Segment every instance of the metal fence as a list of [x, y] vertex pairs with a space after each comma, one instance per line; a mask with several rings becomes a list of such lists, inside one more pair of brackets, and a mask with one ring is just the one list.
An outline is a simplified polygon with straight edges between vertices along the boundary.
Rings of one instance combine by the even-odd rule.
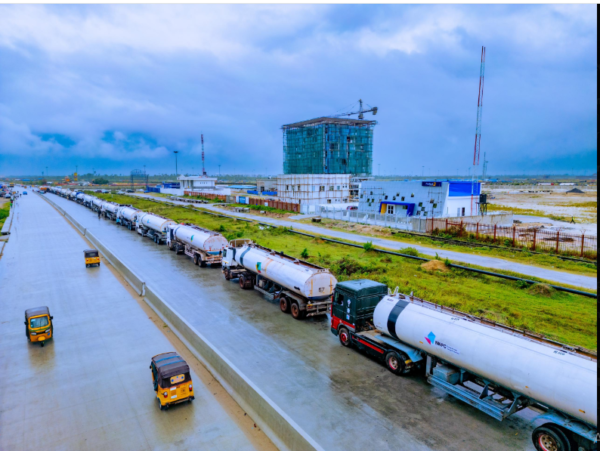
[[403, 217], [396, 215], [380, 214], [368, 212], [360, 212], [356, 210], [349, 210], [333, 209], [325, 207], [322, 207], [319, 213], [321, 217], [369, 225], [373, 225], [413, 231], [425, 231], [423, 230], [418, 230], [419, 222], [415, 221], [408, 217]]
[[544, 251], [559, 254], [575, 255], [593, 259], [597, 259], [597, 236], [566, 232], [559, 230], [546, 230], [540, 227], [512, 226], [506, 226], [495, 224], [487, 224], [460, 222], [442, 218], [437, 219], [432, 218], [426, 220], [426, 233], [433, 233], [444, 232], [454, 236], [473, 238], [482, 241], [486, 241], [508, 245], [514, 247], [525, 247], [533, 251]]

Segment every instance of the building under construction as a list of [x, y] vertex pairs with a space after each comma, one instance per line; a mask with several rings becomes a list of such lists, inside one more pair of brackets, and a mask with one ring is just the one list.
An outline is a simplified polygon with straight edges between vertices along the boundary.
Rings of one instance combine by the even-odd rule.
[[377, 121], [346, 118], [323, 117], [315, 119], [299, 122], [283, 126], [284, 168], [284, 174], [348, 174], [368, 176], [372, 174], [373, 152], [373, 130]]

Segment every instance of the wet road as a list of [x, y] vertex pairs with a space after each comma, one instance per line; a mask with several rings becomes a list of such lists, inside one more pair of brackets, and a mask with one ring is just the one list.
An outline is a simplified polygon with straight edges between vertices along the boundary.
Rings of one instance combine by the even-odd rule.
[[457, 451], [482, 450], [534, 450], [530, 440], [532, 412], [526, 410], [501, 423], [439, 391], [417, 376], [403, 378], [394, 376], [382, 366], [356, 351], [343, 348], [331, 333], [326, 318], [298, 322], [280, 312], [278, 306], [264, 301], [257, 292], [241, 290], [236, 282], [226, 282], [218, 268], [201, 268], [194, 265], [189, 258], [169, 251], [166, 246], [159, 246], [150, 240], [104, 219], [100, 220], [89, 209], [49, 193], [50, 198], [88, 229], [194, 326], [219, 347], [220, 351], [326, 450], [453, 450]]
[[[162, 412], [158, 409], [148, 367], [151, 356], [174, 349], [168, 339], [148, 317], [138, 302], [106, 266], [86, 269], [82, 250], [90, 247], [62, 216], [39, 196], [31, 193], [18, 199], [9, 242], [0, 261], [0, 371], [3, 381], [0, 385], [0, 450], [149, 450], [153, 449], [236, 450], [256, 449], [213, 395], [214, 389], [205, 387], [196, 373], [192, 371], [196, 399], [190, 404], [184, 403]], [[55, 337], [44, 346], [28, 343], [24, 331], [24, 309], [47, 305], [54, 318]]]
[[[596, 290], [597, 286], [597, 277], [586, 276], [524, 264], [500, 258], [476, 255], [423, 246], [412, 243], [403, 243], [399, 241], [391, 240], [334, 230], [288, 220], [277, 219], [243, 213], [238, 213], [223, 209], [210, 204], [196, 204], [194, 206], [227, 215], [241, 217], [279, 226], [292, 227], [296, 230], [304, 231], [308, 233], [362, 243], [370, 242], [379, 247], [399, 251], [410, 246], [425, 255], [433, 256], [438, 255], [443, 259], [447, 258], [454, 262], [471, 264], [485, 268], [510, 271], [524, 275], [531, 276], [554, 282]], [[164, 201], [164, 199], [142, 194], [134, 194], [140, 197], [145, 197], [155, 200]], [[189, 203], [169, 201], [181, 205], [190, 205]]]

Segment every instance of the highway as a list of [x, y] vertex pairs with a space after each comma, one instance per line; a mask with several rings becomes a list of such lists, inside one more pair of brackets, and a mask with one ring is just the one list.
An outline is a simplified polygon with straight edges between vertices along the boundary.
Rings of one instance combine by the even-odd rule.
[[525, 410], [503, 422], [499, 422], [428, 385], [425, 381], [417, 376], [402, 378], [393, 375], [382, 366], [356, 351], [343, 348], [331, 333], [325, 317], [299, 322], [280, 312], [278, 306], [264, 301], [257, 292], [241, 290], [236, 281], [225, 282], [219, 268], [201, 268], [194, 265], [188, 257], [180, 255], [106, 219], [100, 219], [87, 208], [53, 194], [47, 196], [85, 227], [150, 286], [193, 326], [218, 346], [221, 353], [227, 358], [321, 446], [324, 450], [453, 450], [457, 451], [534, 450], [530, 439], [532, 411]]
[[[30, 191], [16, 202], [10, 238], [0, 261], [0, 373], [4, 381], [0, 386], [0, 450], [197, 450], [276, 450], [263, 433], [253, 429], [253, 422], [244, 416], [239, 407], [208, 372], [186, 357], [192, 369], [195, 397], [194, 403], [184, 403], [161, 412], [158, 408], [149, 370], [150, 357], [175, 348], [167, 330], [152, 321], [150, 309], [118, 279], [105, 262], [99, 267], [85, 268], [83, 252], [90, 245], [60, 214], [38, 195]], [[44, 347], [27, 342], [24, 323], [24, 309], [46, 305], [54, 317], [54, 337]]]
[[[412, 243], [403, 243], [398, 241], [328, 229], [324, 227], [315, 226], [294, 221], [278, 219], [244, 213], [233, 212], [211, 204], [193, 204], [194, 206], [222, 214], [250, 219], [273, 225], [287, 227], [313, 234], [360, 243], [372, 242], [376, 246], [383, 248], [400, 251], [405, 248], [410, 247], [416, 249], [419, 253], [433, 257], [437, 254], [442, 259], [447, 258], [456, 263], [466, 263], [489, 269], [512, 271], [523, 275], [535, 277], [549, 281], [593, 290], [597, 290], [597, 277], [586, 276], [534, 266], [494, 257], [476, 255], [423, 246]], [[165, 201], [157, 197], [136, 193], [136, 196], [148, 198], [157, 201]], [[181, 205], [191, 205], [189, 203], [174, 201], [167, 201]]]

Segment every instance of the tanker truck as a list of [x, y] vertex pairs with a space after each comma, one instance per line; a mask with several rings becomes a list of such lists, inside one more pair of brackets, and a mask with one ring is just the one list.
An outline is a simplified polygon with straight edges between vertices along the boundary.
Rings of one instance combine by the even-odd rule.
[[85, 207], [91, 208], [94, 197], [95, 196], [87, 195], [89, 194], [84, 194], [82, 202]]
[[333, 298], [331, 318], [331, 330], [345, 347], [354, 347], [381, 362], [395, 375], [406, 375], [419, 369], [429, 383], [500, 421], [525, 408], [529, 408], [538, 414], [535, 419], [532, 440], [538, 451], [557, 451], [596, 450], [597, 432], [597, 354], [584, 348], [567, 346], [535, 334], [522, 331], [413, 297], [389, 291], [387, 286], [370, 280], [356, 280], [338, 283]]
[[166, 243], [169, 224], [175, 224], [175, 221], [169, 219], [161, 216], [150, 213], [138, 213], [136, 219], [136, 229], [139, 234], [143, 236], [147, 236], [153, 239], [154, 242], [158, 244], [162, 244]]
[[70, 191], [68, 197], [69, 199], [74, 201], [75, 200], [78, 193], [73, 191]]
[[192, 224], [169, 224], [167, 236], [167, 244], [170, 250], [174, 251], [178, 254], [183, 253], [192, 258], [195, 264], [203, 267], [214, 264], [221, 264], [223, 250], [228, 244], [227, 240], [219, 233], [202, 228]]
[[114, 220], [116, 220], [117, 214], [118, 208], [119, 210], [120, 205], [113, 202], [105, 201], [103, 201], [102, 204], [101, 211], [107, 219]]
[[306, 317], [327, 314], [337, 281], [329, 270], [258, 245], [247, 239], [238, 239], [231, 241], [223, 252], [222, 265], [222, 270], [226, 280], [238, 278], [239, 285], [243, 289], [253, 288], [270, 301], [278, 302], [282, 312], [289, 313], [296, 319], [300, 320]]
[[76, 202], [82, 204], [83, 204], [83, 201], [85, 194], [81, 192], [78, 192], [76, 196]]
[[94, 196], [91, 207], [94, 212], [97, 212], [102, 210], [102, 206], [104, 202], [102, 199], [95, 197]]
[[117, 217], [116, 222], [126, 227], [131, 230], [135, 227], [135, 223], [137, 214], [141, 213], [141, 211], [131, 206], [124, 205], [120, 207], [117, 211]]

